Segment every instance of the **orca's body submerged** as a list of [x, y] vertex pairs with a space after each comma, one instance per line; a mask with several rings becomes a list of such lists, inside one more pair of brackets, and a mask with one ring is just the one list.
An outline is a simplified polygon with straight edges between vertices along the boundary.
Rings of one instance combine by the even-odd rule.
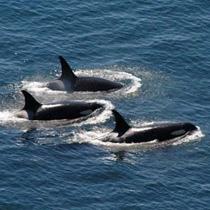
[[131, 128], [127, 123], [123, 117], [115, 110], [113, 110], [114, 118], [115, 116], [116, 126], [113, 132], [118, 134], [118, 136], [111, 139], [109, 141], [117, 143], [138, 143], [147, 142], [151, 141], [156, 140], [159, 142], [162, 142], [170, 140], [175, 138], [182, 137], [183, 137], [197, 130], [196, 126], [190, 123], [168, 123], [154, 126], [142, 129], [135, 128]]
[[100, 91], [111, 91], [117, 89], [119, 89], [123, 87], [120, 83], [101, 78], [95, 77], [80, 77], [76, 76], [71, 68], [64, 58], [60, 55], [59, 58], [61, 64], [62, 74], [60, 78], [51, 82], [47, 83], [47, 87], [52, 90], [67, 91], [67, 92], [80, 91], [89, 91], [93, 92]]
[[53, 120], [70, 119], [74, 119], [90, 115], [93, 112], [98, 109], [103, 107], [102, 105], [94, 102], [92, 103], [76, 101], [74, 101], [67, 103], [63, 104], [59, 104], [43, 105], [36, 101], [35, 98], [26, 91], [23, 90], [22, 92], [25, 98], [25, 107], [15, 115], [20, 118], [25, 118], [31, 120]]

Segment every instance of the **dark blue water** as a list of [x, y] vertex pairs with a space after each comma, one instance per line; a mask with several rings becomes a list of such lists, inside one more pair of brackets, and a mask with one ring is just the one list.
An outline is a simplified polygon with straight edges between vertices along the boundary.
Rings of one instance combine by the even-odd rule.
[[[1, 118], [0, 131], [0, 209], [138, 209], [209, 209], [210, 189], [210, 130], [210, 54], [210, 2], [206, 0], [200, 1], [193, 0], [181, 1], [177, 0], [141, 1], [87, 1], [30, 1], [22, 0], [20, 1], [1, 1], [0, 6], [0, 114]], [[100, 144], [100, 133], [111, 131], [114, 125], [110, 114], [111, 102], [133, 125], [167, 121], [190, 121], [200, 127], [202, 133], [191, 140], [154, 148], [146, 148]], [[19, 122], [11, 117], [13, 112], [21, 108], [23, 101], [20, 91], [21, 87], [27, 88], [33, 92], [40, 101], [49, 102], [61, 99], [104, 99], [108, 101], [105, 113], [87, 122], [68, 125]], [[122, 81], [128, 87], [113, 94], [77, 94], [69, 95], [57, 93], [54, 94], [39, 87], [39, 83], [56, 77], [59, 72], [58, 55], [63, 55], [80, 74], [89, 74], [102, 76]]]

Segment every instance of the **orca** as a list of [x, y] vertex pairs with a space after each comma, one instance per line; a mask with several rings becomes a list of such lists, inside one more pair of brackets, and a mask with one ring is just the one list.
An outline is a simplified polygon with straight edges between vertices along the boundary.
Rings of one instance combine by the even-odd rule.
[[66, 119], [70, 120], [71, 119], [75, 119], [87, 116], [91, 114], [96, 110], [104, 107], [103, 106], [103, 105], [93, 102], [72, 101], [67, 103], [47, 104], [45, 105], [40, 103], [30, 94], [27, 91], [23, 90], [21, 91], [23, 94], [25, 99], [25, 103], [24, 107], [20, 111], [15, 114], [19, 118], [24, 118], [30, 120], [57, 120]]
[[67, 62], [62, 56], [59, 56], [59, 61], [60, 59], [62, 73], [59, 79], [52, 81], [47, 83], [47, 87], [52, 90], [65, 91], [69, 92], [78, 91], [88, 91], [92, 92], [101, 91], [111, 91], [122, 88], [124, 86], [120, 83], [101, 78], [95, 77], [79, 77], [75, 75], [72, 69]]
[[106, 141], [109, 141], [117, 143], [137, 143], [148, 142], [156, 140], [158, 142], [162, 142], [174, 139], [174, 138], [183, 137], [197, 130], [196, 126], [195, 126], [191, 123], [168, 123], [157, 125], [151, 126], [153, 127], [136, 128], [132, 128], [119, 113], [115, 110], [112, 110], [115, 119], [115, 123], [116, 123], [113, 133], [117, 133], [117, 136], [112, 138]]

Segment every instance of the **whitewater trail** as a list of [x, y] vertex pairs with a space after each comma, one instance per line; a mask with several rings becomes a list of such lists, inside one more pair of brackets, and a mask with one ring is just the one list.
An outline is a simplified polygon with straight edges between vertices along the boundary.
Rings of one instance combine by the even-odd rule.
[[104, 98], [117, 98], [124, 97], [130, 94], [133, 94], [137, 92], [141, 86], [141, 79], [133, 75], [133, 74], [122, 71], [116, 71], [105, 69], [102, 70], [96, 69], [92, 70], [80, 70], [76, 71], [76, 75], [79, 76], [89, 76], [98, 77], [111, 80], [114, 81], [121, 82], [124, 86], [120, 89], [115, 91], [107, 92], [76, 92], [70, 93], [63, 91], [53, 91], [46, 87], [47, 81], [35, 81], [23, 80], [21, 83], [22, 89], [28, 90], [29, 92], [34, 93], [37, 95], [40, 95], [44, 93], [49, 95], [49, 97], [51, 97], [56, 96], [57, 100], [59, 98], [83, 99]]

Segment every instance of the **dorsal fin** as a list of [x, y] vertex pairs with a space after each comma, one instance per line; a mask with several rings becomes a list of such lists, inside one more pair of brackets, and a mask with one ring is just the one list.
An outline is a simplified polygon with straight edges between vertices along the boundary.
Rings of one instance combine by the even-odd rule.
[[74, 73], [72, 69], [66, 61], [62, 56], [59, 56], [59, 58], [61, 66], [62, 73], [60, 79], [62, 80], [66, 79], [72, 81], [70, 82], [74, 83], [77, 77]]
[[39, 107], [41, 107], [42, 104], [41, 104], [37, 101], [36, 100], [33, 96], [26, 91], [24, 90], [20, 91], [23, 93], [25, 100], [25, 104], [23, 108], [23, 110], [27, 110], [31, 111], [36, 112]]
[[116, 125], [115, 126], [115, 130], [114, 128], [113, 132], [117, 132], [118, 134], [118, 136], [122, 136], [125, 132], [131, 128], [125, 120], [116, 110], [112, 110], [112, 112], [115, 118]]

